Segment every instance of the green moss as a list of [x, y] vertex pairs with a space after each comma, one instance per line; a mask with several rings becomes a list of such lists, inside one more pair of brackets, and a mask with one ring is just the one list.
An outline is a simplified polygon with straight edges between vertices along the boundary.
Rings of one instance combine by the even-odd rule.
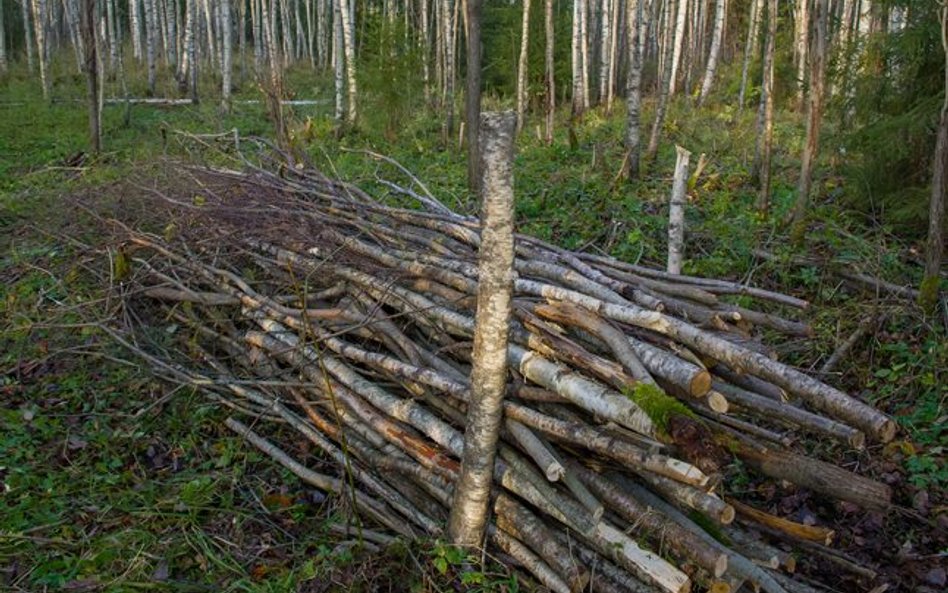
[[933, 312], [938, 302], [939, 276], [927, 276], [922, 282], [919, 289], [918, 304], [925, 312]]
[[686, 416], [692, 418], [696, 418], [695, 414], [682, 403], [667, 394], [657, 386], [645, 383], [638, 383], [634, 388], [624, 390], [625, 395], [638, 406], [652, 419], [659, 431], [668, 433], [668, 424], [673, 416]]
[[693, 509], [688, 515], [691, 520], [712, 537], [719, 542], [727, 546], [733, 545], [733, 543], [721, 529], [716, 522], [704, 514]]

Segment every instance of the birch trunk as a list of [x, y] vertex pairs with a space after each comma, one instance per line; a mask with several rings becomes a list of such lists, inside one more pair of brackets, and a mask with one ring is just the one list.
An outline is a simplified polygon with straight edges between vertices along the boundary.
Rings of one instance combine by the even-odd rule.
[[582, 75], [582, 90], [583, 106], [584, 110], [588, 110], [591, 104], [590, 99], [590, 60], [589, 29], [589, 0], [582, 0], [580, 35], [581, 61]]
[[626, 161], [626, 173], [629, 180], [638, 179], [640, 171], [640, 134], [640, 129], [642, 60], [641, 47], [639, 41], [639, 33], [642, 17], [644, 0], [627, 0], [628, 59], [629, 66], [627, 78], [627, 116], [625, 140], [627, 154]]
[[173, 67], [179, 62], [177, 21], [177, 12], [176, 5], [174, 0], [164, 0], [165, 21], [168, 32], [168, 39], [167, 56], [169, 65]]
[[667, 273], [680, 275], [684, 252], [684, 210], [686, 199], [686, 192], [689, 161], [691, 153], [680, 146], [676, 146], [677, 156], [669, 211]]
[[20, 4], [24, 31], [24, 42], [26, 53], [28, 68], [29, 72], [32, 72], [34, 68], [33, 47], [33, 40], [30, 13], [30, 0], [20, 0]]
[[668, 90], [669, 95], [674, 96], [677, 89], [677, 81], [683, 50], [683, 46], [685, 34], [685, 28], [688, 14], [689, 0], [678, 0], [676, 21], [671, 60], [671, 67], [670, 80]]
[[555, 107], [555, 96], [556, 90], [554, 76], [554, 41], [553, 0], [545, 0], [545, 35], [546, 39], [545, 50], [546, 105], [545, 123], [546, 125], [546, 140], [547, 144], [552, 144], [553, 140], [553, 130]]
[[945, 88], [946, 96], [942, 106], [933, 165], [933, 172], [929, 216], [929, 231], [925, 250], [926, 261], [924, 278], [920, 288], [918, 302], [925, 310], [933, 312], [938, 302], [941, 268], [944, 246], [944, 237], [946, 198], [948, 191], [946, 187], [946, 175], [948, 175], [948, 4], [941, 8], [942, 45], [946, 57], [945, 76]]
[[807, 110], [806, 144], [803, 151], [798, 191], [792, 216], [792, 233], [796, 242], [802, 239], [805, 214], [808, 207], [813, 165], [818, 155], [824, 91], [824, 74], [827, 49], [827, 30], [828, 0], [816, 0], [814, 17], [815, 33], [814, 43], [810, 57], [811, 64], [809, 98]]
[[522, 25], [521, 44], [518, 65], [517, 88], [517, 122], [516, 131], [518, 135], [522, 131], [527, 100], [526, 96], [527, 92], [526, 87], [528, 60], [529, 38], [530, 0], [523, 0]]
[[344, 97], [345, 83], [343, 48], [342, 36], [343, 38], [341, 12], [339, 0], [332, 0], [333, 8], [333, 55], [335, 90], [335, 110], [334, 115], [337, 122], [343, 122], [345, 115], [345, 101]]
[[759, 156], [755, 161], [756, 165], [755, 169], [759, 180], [759, 193], [757, 201], [757, 207], [758, 211], [765, 214], [769, 211], [770, 203], [773, 120], [774, 55], [777, 30], [777, 18], [778, 0], [768, 0], [768, 28], [763, 67], [763, 81], [761, 97], [761, 111], [760, 124], [758, 128], [757, 152]]
[[475, 196], [479, 193], [481, 178], [480, 170], [479, 139], [481, 96], [481, 46], [482, 0], [466, 0], [467, 28], [467, 67], [465, 100], [466, 110], [468, 153], [468, 184], [470, 192]]
[[745, 100], [750, 63], [753, 56], [756, 55], [757, 42], [759, 35], [759, 25], [761, 12], [763, 8], [763, 0], [753, 0], [750, 6], [751, 11], [749, 21], [748, 32], [745, 44], [740, 88], [738, 102], [739, 110], [743, 110]]
[[585, 109], [583, 78], [583, 67], [582, 62], [583, 58], [582, 37], [581, 31], [584, 9], [584, 0], [573, 0], [571, 60], [572, 82], [572, 114], [574, 118], [581, 116]]
[[69, 30], [69, 34], [73, 42], [76, 56], [78, 72], [81, 74], [85, 72], [85, 45], [81, 29], [80, 0], [63, 0], [63, 8], [66, 24]]
[[98, 78], [97, 51], [95, 17], [95, 0], [83, 0], [82, 21], [82, 34], [84, 38], [85, 52], [85, 69], [87, 84], [87, 92], [90, 144], [91, 152], [98, 153], [101, 149], [101, 135]]
[[188, 55], [189, 69], [188, 67], [189, 92], [192, 103], [196, 105], [199, 101], [198, 88], [198, 81], [199, 65], [197, 55], [197, 43], [195, 27], [197, 27], [199, 17], [197, 3], [200, 0], [186, 0], [187, 4], [186, 9], [188, 13], [187, 19], [189, 24], [186, 26], [190, 31], [189, 42], [186, 47]]
[[612, 0], [601, 0], [600, 4], [601, 8], [601, 14], [600, 57], [599, 80], [599, 99], [601, 103], [609, 104], [609, 72], [611, 68], [610, 55], [611, 38], [612, 36], [611, 28], [612, 24], [611, 20]]
[[211, 9], [211, 0], [201, 0], [203, 11], [204, 21], [207, 35], [208, 63], [212, 66], [215, 64], [217, 55], [217, 49], [215, 43], [213, 20]]
[[221, 0], [220, 6], [221, 14], [222, 56], [222, 61], [221, 65], [222, 75], [221, 107], [224, 112], [230, 111], [231, 91], [231, 74], [232, 49], [231, 45], [232, 33], [231, 29], [232, 23], [230, 0]]
[[36, 41], [41, 83], [44, 101], [49, 101], [51, 91], [48, 71], [48, 60], [46, 28], [46, 20], [47, 9], [46, 0], [32, 0], [34, 35]]
[[796, 79], [797, 87], [797, 95], [796, 100], [798, 109], [803, 106], [806, 86], [806, 69], [808, 57], [809, 41], [809, 23], [810, 19], [809, 10], [809, 5], [811, 0], [797, 0], [796, 4], [795, 19], [795, 47], [794, 56], [796, 61], [797, 71]]
[[117, 31], [115, 9], [114, 4], [115, 0], [105, 0], [106, 8], [106, 19], [108, 32], [109, 54], [109, 63], [112, 73], [116, 71], [119, 59], [118, 54], [120, 45]]
[[306, 30], [306, 50], [308, 51], [311, 68], [315, 70], [316, 66], [316, 55], [314, 51], [314, 29], [313, 0], [305, 0]]
[[195, 42], [194, 35], [194, 19], [192, 15], [191, 5], [195, 0], [186, 0], [185, 12], [184, 35], [182, 53], [182, 58], [179, 62], [177, 74], [179, 88], [182, 92], [188, 89], [189, 83], [189, 76], [192, 63], [193, 46]]
[[345, 62], [346, 85], [347, 91], [346, 121], [352, 125], [356, 122], [358, 113], [356, 72], [354, 42], [354, 28], [349, 10], [349, 2], [355, 0], [338, 0], [340, 7], [340, 18], [342, 29], [342, 37]]
[[477, 307], [471, 379], [471, 396], [460, 476], [457, 483], [448, 526], [449, 539], [456, 545], [480, 548], [485, 528], [497, 446], [502, 418], [507, 369], [507, 344], [512, 293], [514, 248], [513, 231], [513, 188], [512, 161], [516, 114], [507, 113], [484, 113], [480, 120], [483, 142], [482, 165], [482, 216]]
[[423, 76], [424, 94], [426, 105], [430, 105], [431, 101], [431, 94], [430, 41], [429, 18], [428, 8], [429, 4], [429, 0], [419, 0], [420, 10], [419, 18], [420, 22], [420, 41], [419, 46], [422, 56]]
[[148, 90], [149, 96], [154, 96], [156, 88], [156, 48], [157, 20], [155, 12], [155, 0], [144, 0], [145, 34], [146, 56], [147, 78]]
[[326, 69], [329, 65], [329, 43], [328, 41], [330, 37], [328, 24], [330, 24], [333, 17], [330, 17], [328, 7], [329, 0], [316, 0], [317, 36], [317, 40], [318, 62], [321, 68]]
[[450, 0], [439, 0], [441, 16], [440, 26], [443, 48], [443, 90], [442, 94], [443, 100], [444, 116], [442, 134], [442, 140], [446, 144], [450, 141], [454, 128], [454, 98], [455, 72], [454, 67], [455, 63], [453, 35], [454, 25], [454, 2]]
[[716, 0], [714, 25], [710, 50], [706, 69], [698, 101], [699, 107], [703, 104], [710, 92], [720, 56], [724, 26], [725, 16], [725, 6], [726, 0]]

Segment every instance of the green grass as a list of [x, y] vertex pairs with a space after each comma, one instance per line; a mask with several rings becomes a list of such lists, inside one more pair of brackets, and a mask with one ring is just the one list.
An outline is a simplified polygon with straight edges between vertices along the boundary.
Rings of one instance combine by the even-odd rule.
[[[374, 560], [342, 547], [326, 526], [343, 518], [333, 497], [321, 498], [221, 428], [224, 414], [197, 394], [155, 382], [144, 368], [127, 366], [100, 356], [125, 357], [98, 332], [83, 326], [104, 289], [91, 281], [87, 266], [107, 266], [97, 228], [83, 213], [69, 210], [62, 196], [84, 193], [105, 210], [116, 208], [122, 181], [163, 174], [162, 157], [193, 160], [208, 156], [175, 131], [210, 134], [236, 129], [243, 135], [269, 134], [271, 127], [260, 105], [237, 104], [230, 115], [222, 115], [210, 90], [200, 105], [173, 108], [133, 107], [128, 122], [122, 106], [107, 106], [103, 116], [105, 153], [81, 161], [69, 158], [86, 149], [86, 115], [81, 102], [83, 85], [67, 58], [54, 67], [54, 105], [42, 102], [38, 87], [20, 67], [0, 83], [0, 311], [0, 581], [23, 591], [99, 585], [103, 591], [170, 590], [292, 591], [337, 575], [341, 584], [392, 582], [414, 589], [449, 587], [460, 579], [459, 560], [435, 541], [389, 552]], [[664, 258], [666, 207], [676, 142], [710, 159], [687, 207], [687, 273], [742, 279], [813, 300], [816, 340], [784, 342], [780, 355], [808, 369], [830, 353], [876, 304], [869, 296], [848, 290], [818, 268], [755, 261], [750, 250], [762, 240], [780, 256], [792, 253], [780, 221], [792, 203], [803, 131], [799, 115], [779, 110], [775, 127], [774, 215], [765, 221], [752, 210], [755, 194], [746, 172], [753, 155], [753, 108], [737, 113], [725, 106], [699, 111], [682, 101], [671, 104], [659, 157], [636, 183], [613, 182], [623, 154], [621, 105], [610, 116], [594, 110], [578, 125], [579, 149], [570, 150], [562, 118], [552, 147], [536, 140], [531, 120], [519, 142], [515, 168], [518, 229], [572, 248], [593, 246], [629, 261], [661, 265]], [[945, 328], [906, 306], [887, 306], [887, 324], [843, 362], [835, 382], [896, 414], [904, 430], [899, 442], [881, 453], [916, 487], [942, 493], [948, 482], [944, 468], [948, 343]], [[442, 147], [437, 119], [418, 108], [394, 127], [366, 123], [338, 139], [328, 103], [296, 111], [289, 122], [295, 145], [327, 173], [384, 193], [375, 176], [410, 185], [396, 170], [343, 148], [369, 148], [399, 160], [447, 204], [471, 214], [478, 210], [467, 190], [465, 156], [455, 145]], [[824, 158], [805, 245], [809, 253], [828, 253], [892, 281], [918, 284], [917, 245], [898, 239], [885, 228], [869, 227], [840, 207], [838, 197], [848, 181]], [[288, 87], [298, 97], [330, 98], [328, 82], [301, 67], [288, 72]], [[516, 590], [518, 582], [502, 570], [467, 576], [469, 588]], [[385, 120], [380, 106], [362, 105], [370, 123]], [[135, 95], [144, 95], [141, 73], [132, 71], [128, 80]], [[248, 79], [236, 98], [255, 99], [258, 93]], [[162, 73], [161, 94], [177, 92], [168, 74]], [[90, 251], [62, 238], [77, 237], [95, 248]], [[833, 129], [828, 130], [824, 153], [832, 153]], [[109, 82], [106, 94], [117, 94], [117, 82]], [[898, 501], [905, 505], [913, 490], [905, 490]]]

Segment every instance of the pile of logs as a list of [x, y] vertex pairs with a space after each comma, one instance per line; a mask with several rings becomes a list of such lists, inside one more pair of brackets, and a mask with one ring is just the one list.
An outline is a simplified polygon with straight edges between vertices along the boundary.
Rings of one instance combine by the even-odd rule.
[[[792, 522], [740, 501], [723, 479], [739, 459], [742, 469], [868, 509], [885, 510], [891, 495], [886, 486], [804, 453], [806, 443], [833, 441], [846, 450], [892, 439], [896, 425], [882, 413], [809, 375], [777, 361], [761, 335], [809, 336], [808, 326], [775, 313], [808, 307], [801, 299], [729, 281], [668, 274], [603, 256], [567, 251], [529, 236], [516, 236], [514, 320], [510, 331], [509, 382], [487, 542], [552, 591], [764, 591], [775, 593], [815, 590], [794, 576], [794, 549], [847, 561], [831, 549], [832, 529]], [[151, 213], [160, 223], [151, 234], [113, 220], [123, 245], [114, 258], [125, 295], [127, 328], [107, 330], [169, 381], [196, 386], [233, 413], [226, 426], [310, 484], [339, 494], [363, 520], [405, 537], [438, 536], [444, 527], [463, 448], [477, 282], [478, 223], [450, 211], [426, 191], [397, 188], [422, 205], [423, 210], [389, 207], [358, 188], [301, 167], [283, 167], [279, 173], [207, 171], [197, 174], [199, 195], [156, 195]], [[320, 474], [287, 453], [303, 438], [335, 465], [332, 475]]]

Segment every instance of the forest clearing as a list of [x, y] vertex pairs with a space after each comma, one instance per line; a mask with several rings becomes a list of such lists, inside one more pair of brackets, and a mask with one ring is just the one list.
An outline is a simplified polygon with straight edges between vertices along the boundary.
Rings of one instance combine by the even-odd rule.
[[495, 591], [936, 592], [948, 584], [948, 472], [945, 468], [948, 322], [943, 255], [948, 131], [948, 9], [934, 2], [847, 0], [546, 0], [542, 3], [471, 0], [0, 0], [0, 303], [0, 589], [15, 591]]

